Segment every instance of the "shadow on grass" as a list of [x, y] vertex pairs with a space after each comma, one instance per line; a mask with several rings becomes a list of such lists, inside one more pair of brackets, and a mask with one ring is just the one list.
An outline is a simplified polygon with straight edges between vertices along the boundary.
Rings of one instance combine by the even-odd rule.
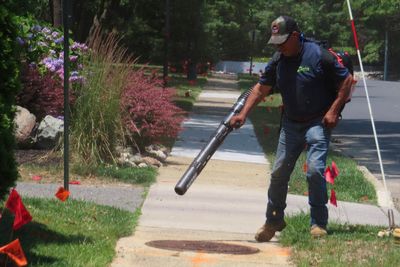
[[[36, 254], [34, 251], [36, 247], [42, 244], [48, 245], [51, 244], [61, 244], [66, 245], [70, 244], [89, 243], [93, 240], [83, 235], [70, 234], [66, 235], [49, 229], [45, 224], [35, 222], [31, 222], [23, 226], [18, 230], [13, 232], [12, 228], [14, 219], [14, 215], [10, 213], [7, 209], [5, 209], [0, 220], [0, 247], [5, 245], [18, 238], [24, 251], [25, 255], [30, 266], [39, 265], [45, 266], [48, 265], [55, 264], [59, 259]], [[10, 259], [6, 259], [5, 255], [0, 254], [0, 266], [15, 266]]]

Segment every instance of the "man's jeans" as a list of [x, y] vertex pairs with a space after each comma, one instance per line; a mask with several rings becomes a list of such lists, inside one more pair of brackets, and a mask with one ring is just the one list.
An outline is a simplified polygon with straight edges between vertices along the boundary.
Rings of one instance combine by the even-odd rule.
[[289, 179], [298, 158], [301, 153], [307, 144], [307, 174], [306, 174], [308, 185], [309, 203], [311, 211], [311, 225], [316, 224], [323, 227], [327, 226], [328, 216], [328, 211], [326, 205], [328, 201], [326, 183], [324, 175], [331, 131], [323, 126], [321, 117], [308, 122], [297, 122], [291, 121], [284, 116], [282, 120], [282, 126], [276, 155], [276, 159], [271, 176], [271, 181], [268, 193], [268, 202], [266, 215], [268, 223], [283, 220]]

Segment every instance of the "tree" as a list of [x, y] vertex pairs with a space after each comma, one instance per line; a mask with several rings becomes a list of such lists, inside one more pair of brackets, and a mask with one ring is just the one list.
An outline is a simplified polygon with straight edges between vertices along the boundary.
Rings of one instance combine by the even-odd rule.
[[1, 116], [0, 121], [0, 200], [4, 200], [4, 198], [8, 193], [10, 187], [14, 186], [18, 176], [17, 167], [14, 156], [15, 143], [14, 134], [14, 126], [13, 119], [15, 115], [15, 107], [13, 107], [15, 100], [15, 96], [20, 87], [19, 78], [19, 61], [17, 55], [17, 45], [16, 41], [18, 36], [18, 26], [17, 19], [13, 12], [13, 6], [8, 3], [0, 5], [0, 26], [2, 30], [2, 37], [0, 40], [0, 73], [2, 74], [0, 78], [0, 112]]
[[[352, 3], [356, 19], [359, 23], [357, 24], [360, 37], [360, 44], [365, 61], [366, 63], [382, 65], [384, 57], [385, 49], [384, 50], [386, 35], [388, 42], [388, 53], [390, 54], [390, 58], [400, 58], [400, 50], [398, 46], [395, 42], [391, 42], [390, 40], [397, 40], [400, 36], [400, 2], [397, 0], [381, 0], [377, 1], [357, 0]], [[398, 60], [392, 60], [391, 67], [399, 69]]]
[[62, 24], [62, 0], [53, 0], [52, 3], [52, 12], [53, 26], [56, 27], [60, 27]]

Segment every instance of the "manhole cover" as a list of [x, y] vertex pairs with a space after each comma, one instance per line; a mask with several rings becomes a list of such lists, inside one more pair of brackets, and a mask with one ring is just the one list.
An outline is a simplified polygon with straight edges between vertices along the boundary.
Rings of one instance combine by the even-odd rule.
[[178, 251], [200, 251], [204, 253], [208, 253], [229, 254], [241, 255], [254, 254], [259, 252], [259, 249], [240, 245], [229, 244], [217, 242], [207, 241], [180, 240], [154, 240], [146, 243], [146, 245], [157, 248], [162, 249]]

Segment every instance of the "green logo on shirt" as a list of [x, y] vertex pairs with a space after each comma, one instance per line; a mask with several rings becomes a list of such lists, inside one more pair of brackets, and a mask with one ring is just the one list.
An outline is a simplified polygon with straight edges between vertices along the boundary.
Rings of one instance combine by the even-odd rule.
[[310, 67], [306, 66], [299, 66], [298, 71], [297, 69], [297, 73], [302, 73], [309, 72], [310, 71]]

